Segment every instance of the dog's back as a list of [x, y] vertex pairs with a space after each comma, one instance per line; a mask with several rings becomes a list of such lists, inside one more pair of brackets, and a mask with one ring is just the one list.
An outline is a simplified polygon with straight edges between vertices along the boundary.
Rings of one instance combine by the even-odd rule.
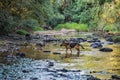
[[77, 45], [79, 44], [77, 43], [70, 43], [70, 47], [73, 48]]

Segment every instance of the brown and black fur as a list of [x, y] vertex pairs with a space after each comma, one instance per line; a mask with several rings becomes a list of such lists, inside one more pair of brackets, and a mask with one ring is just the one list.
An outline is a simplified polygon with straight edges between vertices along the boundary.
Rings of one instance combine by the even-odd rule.
[[71, 52], [71, 56], [72, 54], [72, 48], [75, 48], [78, 52], [77, 51], [77, 56], [81, 55], [80, 54], [80, 45], [84, 50], [84, 48], [81, 44], [77, 43], [73, 43], [75, 42], [71, 43], [63, 41], [60, 45], [61, 46], [65, 46], [66, 50], [66, 57], [68, 53], [67, 52], [69, 48]]

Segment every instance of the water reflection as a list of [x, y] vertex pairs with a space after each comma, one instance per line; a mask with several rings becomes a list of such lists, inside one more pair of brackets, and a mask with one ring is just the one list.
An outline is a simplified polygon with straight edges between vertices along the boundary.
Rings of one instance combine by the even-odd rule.
[[119, 75], [120, 75], [120, 45], [115, 45], [111, 46], [113, 49], [114, 50], [111, 54], [110, 59], [110, 63], [112, 67], [110, 71]]

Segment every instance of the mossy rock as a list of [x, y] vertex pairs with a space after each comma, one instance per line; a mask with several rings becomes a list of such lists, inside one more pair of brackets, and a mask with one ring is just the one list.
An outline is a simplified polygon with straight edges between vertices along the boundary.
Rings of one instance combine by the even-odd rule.
[[113, 36], [112, 38], [113, 42], [117, 43], [120, 42], [120, 36]]
[[22, 30], [18, 30], [16, 33], [21, 35], [25, 35], [29, 33], [28, 32], [24, 30], [20, 29]]

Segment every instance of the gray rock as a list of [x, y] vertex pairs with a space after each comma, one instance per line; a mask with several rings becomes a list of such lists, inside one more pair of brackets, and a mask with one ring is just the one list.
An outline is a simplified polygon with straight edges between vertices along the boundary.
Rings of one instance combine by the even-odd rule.
[[31, 77], [30, 80], [40, 80], [36, 77]]

